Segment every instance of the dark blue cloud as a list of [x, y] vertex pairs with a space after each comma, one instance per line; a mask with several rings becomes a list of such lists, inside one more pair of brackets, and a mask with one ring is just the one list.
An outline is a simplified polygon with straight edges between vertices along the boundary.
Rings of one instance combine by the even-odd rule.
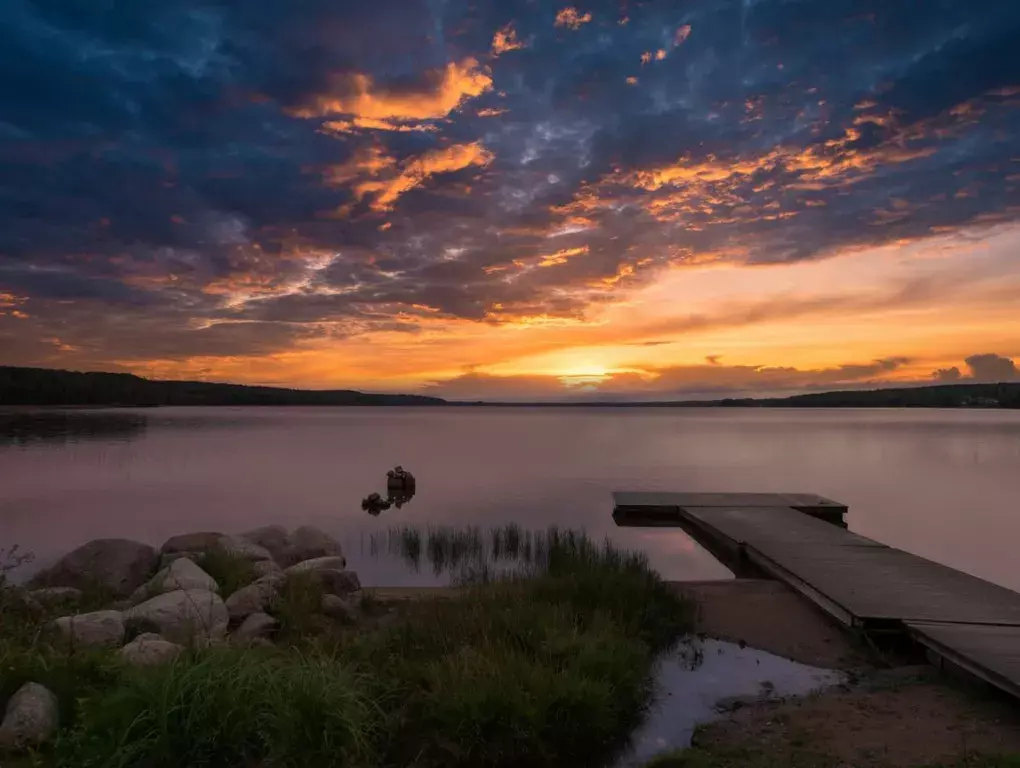
[[[1011, 51], [1020, 29], [1020, 5], [992, 0], [745, 0], [662, 3], [578, 2], [578, 14], [592, 17], [575, 28], [554, 23], [559, 6], [526, 1], [167, 0], [156, 5], [125, 0], [9, 0], [0, 6], [0, 290], [19, 296], [39, 338], [79, 336], [112, 359], [217, 351], [242, 354], [309, 335], [355, 332], [366, 327], [415, 328], [414, 304], [436, 314], [496, 322], [517, 312], [576, 313], [598, 297], [594, 285], [643, 279], [665, 264], [738, 245], [751, 261], [810, 260], [847, 246], [922, 237], [944, 228], [1015, 219], [1018, 203], [1020, 59]], [[638, 174], [684, 165], [712, 170], [694, 180], [641, 186]], [[493, 35], [509, 25], [522, 47], [493, 56]], [[587, 250], [550, 268], [535, 266], [553, 251]], [[124, 329], [144, 326], [155, 341]], [[470, 158], [453, 150], [478, 145]]]

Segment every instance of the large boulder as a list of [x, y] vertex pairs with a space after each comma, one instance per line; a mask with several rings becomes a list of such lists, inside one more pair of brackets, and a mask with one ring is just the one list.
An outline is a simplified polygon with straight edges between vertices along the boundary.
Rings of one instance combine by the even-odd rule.
[[231, 536], [224, 536], [219, 539], [218, 546], [222, 551], [231, 556], [255, 562], [256, 561], [269, 560], [273, 559], [271, 554], [268, 549], [258, 545], [239, 537]]
[[265, 612], [279, 596], [279, 589], [284, 580], [280, 575], [270, 575], [261, 578], [252, 584], [238, 590], [229, 596], [225, 602], [227, 612], [231, 621], [239, 621], [254, 613]]
[[257, 579], [265, 576], [276, 575], [281, 575], [284, 571], [274, 560], [263, 560], [252, 563], [252, 569]]
[[161, 548], [161, 553], [165, 555], [177, 553], [191, 553], [204, 552], [217, 547], [224, 534], [220, 532], [193, 532], [173, 536], [164, 543]]
[[18, 750], [41, 745], [55, 733], [58, 726], [59, 710], [57, 696], [42, 685], [32, 682], [27, 682], [20, 687], [9, 700], [2, 723], [0, 723], [0, 749], [14, 749]]
[[286, 552], [289, 541], [289, 535], [287, 529], [279, 525], [268, 525], [240, 534], [240, 538], [266, 549], [278, 561]]
[[89, 613], [61, 617], [54, 620], [53, 625], [62, 640], [73, 647], [98, 647], [114, 648], [122, 646], [125, 635], [125, 623], [123, 613], [115, 610], [103, 610]]
[[37, 587], [64, 586], [87, 590], [96, 588], [109, 591], [116, 596], [126, 596], [143, 583], [152, 575], [158, 561], [157, 553], [153, 547], [139, 542], [123, 539], [99, 539], [88, 542], [62, 557], [56, 564], [36, 575], [30, 584]]
[[148, 582], [137, 589], [131, 596], [132, 603], [136, 604], [160, 594], [177, 590], [197, 590], [215, 592], [219, 593], [220, 589], [216, 580], [187, 557], [180, 557], [161, 570]]
[[343, 552], [339, 542], [320, 529], [312, 526], [301, 526], [289, 535], [285, 549], [276, 559], [282, 566], [287, 567], [310, 559], [330, 556], [343, 557]]
[[242, 645], [250, 644], [254, 639], [268, 636], [279, 627], [279, 622], [271, 616], [262, 612], [256, 612], [247, 616], [241, 624], [233, 633], [231, 638], [234, 643]]
[[135, 666], [150, 666], [168, 662], [173, 660], [184, 650], [183, 646], [169, 641], [154, 633], [143, 633], [119, 650], [119, 654], [124, 661]]
[[333, 569], [319, 569], [305, 572], [321, 587], [323, 593], [335, 595], [342, 597], [358, 591], [362, 588], [356, 572], [352, 571]]
[[285, 573], [289, 575], [292, 574], [328, 569], [343, 570], [346, 565], [346, 561], [344, 557], [340, 556], [328, 556], [314, 558], [297, 563], [285, 569]]
[[182, 590], [168, 592], [150, 599], [125, 611], [125, 619], [130, 627], [156, 632], [168, 640], [185, 645], [203, 644], [222, 638], [226, 633], [229, 617], [223, 601], [216, 593], [205, 590]]
[[344, 623], [354, 623], [357, 618], [357, 610], [351, 601], [334, 594], [323, 594], [321, 600], [321, 609], [324, 614], [329, 617]]

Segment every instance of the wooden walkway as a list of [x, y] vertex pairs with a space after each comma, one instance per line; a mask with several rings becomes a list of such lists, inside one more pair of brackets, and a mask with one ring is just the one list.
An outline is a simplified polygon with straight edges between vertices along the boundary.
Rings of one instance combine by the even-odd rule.
[[711, 551], [735, 555], [795, 589], [845, 625], [866, 631], [892, 630], [909, 634], [940, 660], [962, 668], [1020, 698], [1020, 594], [918, 556], [885, 545], [841, 528], [843, 505], [808, 494], [667, 494], [617, 493], [614, 516], [619, 524], [634, 525], [642, 513], [641, 501], [647, 501], [652, 525], [673, 524], [682, 527]]

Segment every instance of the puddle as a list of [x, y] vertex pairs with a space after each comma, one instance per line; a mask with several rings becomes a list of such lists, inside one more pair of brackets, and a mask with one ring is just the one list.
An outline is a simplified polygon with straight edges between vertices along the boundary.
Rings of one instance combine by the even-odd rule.
[[749, 702], [803, 695], [844, 682], [847, 677], [842, 672], [803, 665], [758, 649], [742, 648], [737, 644], [711, 639], [700, 640], [695, 638], [681, 644], [677, 650], [659, 661], [655, 672], [656, 698], [643, 725], [635, 732], [627, 752], [614, 764], [616, 768], [640, 766], [661, 753], [689, 746], [691, 737], [696, 726], [725, 716], [727, 712]]

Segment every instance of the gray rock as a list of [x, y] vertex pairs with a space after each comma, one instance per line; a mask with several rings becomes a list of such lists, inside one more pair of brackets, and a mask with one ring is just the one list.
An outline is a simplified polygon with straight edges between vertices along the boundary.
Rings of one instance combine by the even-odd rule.
[[312, 526], [301, 526], [289, 535], [287, 545], [284, 552], [276, 559], [285, 567], [310, 559], [330, 556], [343, 557], [343, 552], [340, 543], [335, 539], [320, 529]]
[[279, 622], [267, 613], [257, 612], [248, 615], [237, 629], [233, 632], [232, 641], [239, 644], [249, 644], [252, 640], [270, 635], [274, 631], [278, 628]]
[[123, 539], [98, 539], [89, 542], [64, 556], [56, 564], [36, 575], [31, 582], [35, 587], [66, 586], [86, 590], [98, 588], [108, 590], [116, 596], [126, 596], [148, 579], [155, 569], [158, 557], [154, 548], [139, 542]]
[[176, 590], [154, 597], [125, 611], [125, 618], [129, 625], [138, 628], [153, 629], [170, 641], [187, 645], [192, 644], [204, 645], [225, 635], [229, 618], [224, 602], [216, 593], [204, 590]]
[[283, 573], [283, 569], [273, 560], [262, 560], [254, 563], [252, 567], [257, 578], [261, 578], [265, 576]]
[[273, 575], [260, 578], [252, 584], [238, 590], [229, 596], [225, 603], [228, 614], [231, 621], [239, 621], [254, 613], [266, 612], [279, 595], [279, 588], [283, 581], [282, 577]]
[[197, 563], [201, 557], [206, 553], [202, 551], [182, 551], [162, 554], [160, 558], [159, 570], [163, 570], [179, 559], [186, 558], [191, 560]]
[[269, 560], [273, 559], [271, 554], [266, 548], [259, 546], [239, 537], [229, 536], [222, 536], [219, 540], [218, 544], [219, 548], [229, 555], [253, 561]]
[[212, 577], [190, 559], [185, 557], [179, 557], [168, 566], [160, 571], [147, 583], [134, 592], [131, 597], [132, 604], [137, 604], [157, 595], [181, 589], [188, 590], [198, 590], [216, 592], [220, 591], [219, 585]]
[[289, 575], [292, 574], [326, 569], [343, 570], [346, 565], [346, 561], [344, 557], [340, 556], [327, 556], [325, 557], [319, 557], [299, 562], [285, 569], [285, 573]]
[[154, 633], [143, 633], [119, 650], [119, 654], [127, 663], [137, 666], [149, 666], [165, 663], [173, 660], [184, 650], [183, 646], [169, 641]]
[[288, 545], [289, 537], [287, 529], [278, 525], [271, 525], [258, 528], [243, 533], [238, 537], [264, 548], [269, 551], [274, 559], [280, 559], [285, 553]]
[[53, 623], [61, 639], [73, 647], [100, 647], [115, 648], [123, 644], [125, 633], [124, 615], [120, 611], [110, 610], [104, 610], [57, 618]]
[[161, 554], [186, 553], [193, 553], [204, 552], [219, 546], [219, 541], [225, 535], [220, 532], [194, 532], [174, 536], [167, 540], [161, 548]]
[[82, 599], [83, 595], [82, 590], [72, 587], [47, 587], [34, 590], [28, 593], [31, 598], [41, 604], [48, 607], [62, 604], [78, 602]]
[[59, 712], [57, 696], [42, 685], [32, 682], [28, 682], [21, 686], [9, 700], [0, 729], [0, 749], [23, 749], [44, 744], [56, 731], [58, 726]]
[[357, 618], [357, 611], [354, 605], [348, 600], [333, 594], [323, 594], [321, 601], [321, 609], [323, 613], [331, 618], [347, 623], [354, 623]]
[[362, 589], [356, 572], [336, 569], [321, 569], [306, 572], [321, 586], [323, 593], [337, 595], [342, 597]]

